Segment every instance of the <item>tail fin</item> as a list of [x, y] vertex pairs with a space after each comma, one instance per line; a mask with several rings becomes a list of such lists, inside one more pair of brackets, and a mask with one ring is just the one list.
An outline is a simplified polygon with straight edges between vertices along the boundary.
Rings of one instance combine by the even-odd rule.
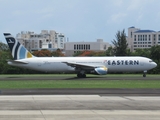
[[12, 53], [12, 55], [15, 61], [16, 60], [22, 59], [29, 58], [35, 57], [21, 44], [9, 33], [4, 33], [5, 38], [7, 42]]

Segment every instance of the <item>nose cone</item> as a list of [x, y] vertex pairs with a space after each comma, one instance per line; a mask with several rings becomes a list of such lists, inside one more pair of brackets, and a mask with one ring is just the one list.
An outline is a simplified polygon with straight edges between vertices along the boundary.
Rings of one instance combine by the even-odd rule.
[[154, 62], [152, 64], [153, 69], [154, 68], [158, 65]]

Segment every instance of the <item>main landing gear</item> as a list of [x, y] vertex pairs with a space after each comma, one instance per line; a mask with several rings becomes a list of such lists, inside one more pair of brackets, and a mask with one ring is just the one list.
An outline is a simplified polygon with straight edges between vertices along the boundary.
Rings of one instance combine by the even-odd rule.
[[77, 75], [78, 78], [86, 78], [86, 76], [85, 71], [80, 71]]
[[78, 73], [77, 76], [79, 78], [86, 78], [86, 74], [84, 74]]
[[147, 71], [143, 71], [143, 77], [147, 77], [146, 76]]

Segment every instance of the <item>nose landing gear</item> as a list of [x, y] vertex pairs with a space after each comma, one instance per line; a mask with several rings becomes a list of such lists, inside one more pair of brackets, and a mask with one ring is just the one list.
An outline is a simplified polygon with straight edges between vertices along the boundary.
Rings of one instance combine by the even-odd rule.
[[147, 70], [143, 71], [143, 77], [147, 77], [146, 76], [147, 71], [145, 71]]

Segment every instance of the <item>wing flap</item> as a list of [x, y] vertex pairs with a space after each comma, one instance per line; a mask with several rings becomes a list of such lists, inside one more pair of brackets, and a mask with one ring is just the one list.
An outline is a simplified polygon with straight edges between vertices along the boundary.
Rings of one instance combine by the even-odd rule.
[[61, 62], [67, 64], [68, 66], [75, 67], [81, 67], [85, 68], [85, 67], [93, 69], [94, 68], [99, 67], [94, 65], [89, 64], [85, 64], [73, 62]]

